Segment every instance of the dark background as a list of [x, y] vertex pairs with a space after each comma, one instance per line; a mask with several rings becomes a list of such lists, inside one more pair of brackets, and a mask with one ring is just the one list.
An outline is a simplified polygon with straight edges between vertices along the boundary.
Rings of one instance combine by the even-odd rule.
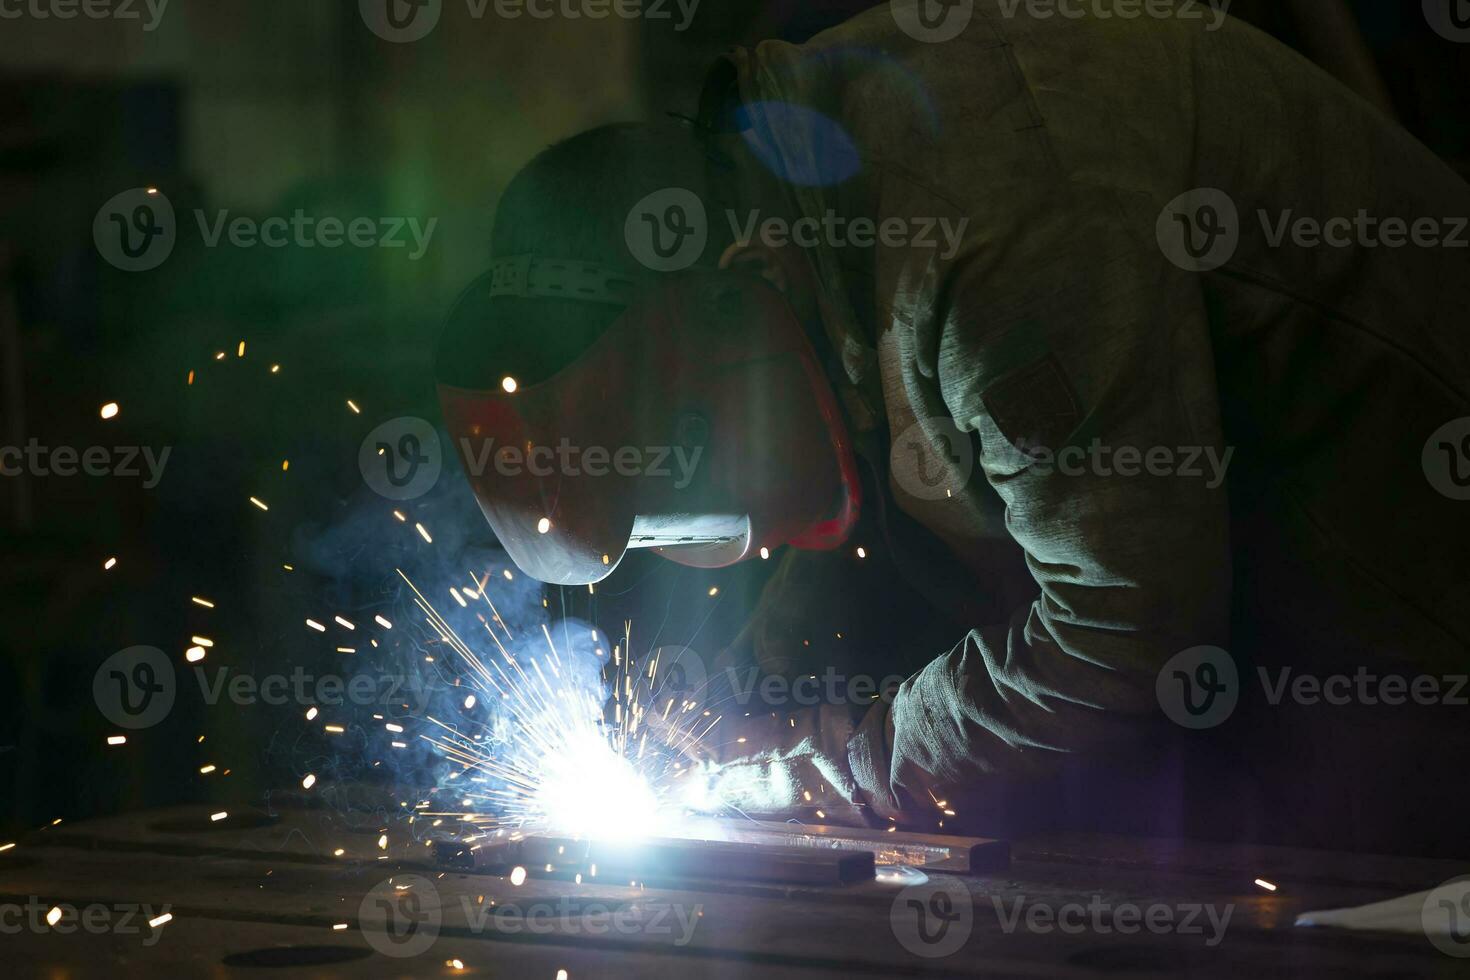
[[[0, 445], [171, 447], [164, 481], [149, 491], [127, 477], [0, 477], [0, 841], [50, 821], [194, 799], [248, 802], [323, 766], [337, 748], [300, 724], [301, 707], [206, 707], [185, 691], [166, 722], [111, 750], [90, 690], [94, 670], [112, 652], [138, 644], [157, 646], [179, 662], [194, 633], [216, 639], [207, 663], [246, 672], [339, 669], [331, 644], [302, 624], [340, 612], [360, 622], [402, 601], [394, 564], [425, 567], [467, 553], [493, 565], [493, 542], [452, 468], [432, 495], [407, 505], [408, 524], [362, 485], [357, 446], [373, 425], [402, 414], [437, 419], [430, 364], [438, 324], [454, 295], [483, 267], [496, 198], [516, 169], [547, 144], [598, 123], [692, 109], [703, 66], [722, 46], [776, 36], [798, 41], [873, 4], [832, 0], [704, 0], [689, 31], [675, 33], [669, 21], [472, 20], [451, 0], [435, 33], [414, 44], [388, 45], [365, 28], [355, 2], [318, 0], [173, 0], [153, 33], [134, 21], [0, 19]], [[1469, 49], [1433, 34], [1416, 3], [1237, 0], [1231, 11], [1266, 28], [1396, 114], [1410, 130], [1464, 173], [1470, 172]], [[614, 631], [626, 616], [664, 641], [714, 648], [738, 626], [758, 589], [760, 566], [696, 574], [636, 554], [596, 593], [552, 590], [547, 599]], [[195, 207], [260, 217], [292, 213], [438, 217], [433, 243], [419, 262], [396, 249], [203, 248], [189, 212]], [[163, 189], [181, 218], [178, 247], [161, 268], [131, 275], [104, 263], [92, 243], [92, 216], [115, 193], [145, 184]], [[437, 537], [433, 558], [411, 528], [421, 519]], [[116, 400], [122, 414], [103, 422], [98, 407]], [[190, 603], [195, 594], [217, 602], [212, 611]]]

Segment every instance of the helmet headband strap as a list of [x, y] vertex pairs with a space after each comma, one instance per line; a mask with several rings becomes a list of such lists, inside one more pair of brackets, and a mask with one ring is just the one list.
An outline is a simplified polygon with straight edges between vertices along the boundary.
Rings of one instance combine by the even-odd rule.
[[486, 275], [489, 280], [489, 295], [536, 299], [559, 299], [622, 307], [627, 306], [640, 283], [636, 278], [611, 267], [588, 261], [546, 258], [527, 253], [493, 261]]

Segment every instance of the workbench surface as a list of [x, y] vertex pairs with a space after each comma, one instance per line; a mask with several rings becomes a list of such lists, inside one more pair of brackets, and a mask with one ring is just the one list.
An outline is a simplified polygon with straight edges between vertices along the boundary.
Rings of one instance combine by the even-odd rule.
[[[832, 977], [920, 972], [1028, 977], [1144, 974], [1265, 978], [1303, 975], [1465, 977], [1470, 962], [1441, 952], [1423, 935], [1375, 934], [1293, 926], [1299, 912], [1368, 903], [1432, 888], [1470, 870], [1461, 862], [1101, 836], [1057, 836], [1015, 841], [1009, 872], [968, 878], [936, 875], [924, 883], [880, 881], [825, 887], [726, 882], [637, 883], [541, 876], [540, 868], [524, 879], [442, 871], [418, 826], [321, 810], [239, 811], [213, 822], [205, 808], [187, 807], [49, 827], [0, 854], [0, 926], [8, 977], [217, 976], [263, 967], [281, 977], [499, 976], [520, 978], [639, 977]], [[53, 929], [44, 918], [56, 906], [75, 907]], [[407, 907], [373, 900], [413, 893]], [[146, 922], [167, 912], [173, 919], [155, 928]], [[381, 917], [403, 913], [388, 932]]]

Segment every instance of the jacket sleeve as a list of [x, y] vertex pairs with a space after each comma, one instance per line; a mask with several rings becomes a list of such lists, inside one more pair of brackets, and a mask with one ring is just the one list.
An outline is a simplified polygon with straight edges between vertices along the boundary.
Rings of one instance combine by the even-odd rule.
[[947, 275], [928, 338], [909, 341], [910, 355], [920, 360], [914, 397], [950, 414], [960, 429], [974, 434], [978, 467], [1006, 504], [1006, 529], [1023, 548], [1040, 594], [1001, 623], [974, 629], [903, 684], [890, 705], [877, 705], [850, 746], [857, 781], [881, 812], [904, 794], [919, 803], [973, 787], [988, 774], [1023, 775], [1042, 769], [1063, 754], [1112, 747], [1140, 735], [1158, 708], [1155, 679], [1170, 657], [1192, 646], [1225, 642], [1230, 579], [1225, 468], [1231, 456], [1222, 444], [1210, 333], [1198, 276], [1171, 265], [1149, 235], [1128, 234], [1094, 195], [990, 225], [1001, 238], [970, 245]]

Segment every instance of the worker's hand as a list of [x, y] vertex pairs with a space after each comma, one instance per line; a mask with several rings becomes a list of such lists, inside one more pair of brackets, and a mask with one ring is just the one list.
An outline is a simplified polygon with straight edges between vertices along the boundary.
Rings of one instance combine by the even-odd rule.
[[876, 822], [864, 794], [859, 790], [849, 763], [849, 743], [863, 714], [863, 708], [846, 705], [823, 705], [790, 711], [757, 713], [749, 717], [726, 713], [691, 752], [697, 769], [687, 779], [685, 804], [707, 813], [728, 810], [759, 817], [798, 818], [819, 823], [866, 825]]

